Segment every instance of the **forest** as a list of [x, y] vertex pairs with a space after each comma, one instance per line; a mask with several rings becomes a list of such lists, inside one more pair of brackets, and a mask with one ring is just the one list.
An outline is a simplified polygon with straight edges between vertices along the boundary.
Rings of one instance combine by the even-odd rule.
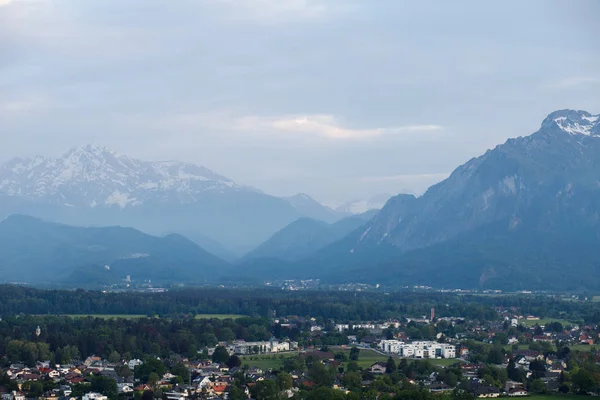
[[235, 314], [256, 317], [288, 316], [319, 317], [345, 321], [381, 320], [409, 315], [415, 317], [429, 315], [431, 308], [435, 308], [437, 318], [458, 316], [472, 319], [491, 320], [496, 317], [496, 307], [516, 307], [523, 313], [536, 315], [542, 318], [559, 318], [566, 315], [572, 320], [594, 323], [600, 322], [600, 308], [592, 301], [566, 301], [562, 298], [548, 295], [518, 295], [512, 294], [491, 296], [472, 294], [463, 294], [408, 290], [388, 293], [380, 291], [364, 292], [329, 291], [323, 290], [290, 291], [268, 288], [243, 289], [204, 287], [170, 290], [163, 293], [123, 292], [107, 292], [79, 290], [46, 290], [3, 284], [0, 288], [0, 316], [18, 315], [123, 314], [140, 314], [148, 317], [207, 314]]

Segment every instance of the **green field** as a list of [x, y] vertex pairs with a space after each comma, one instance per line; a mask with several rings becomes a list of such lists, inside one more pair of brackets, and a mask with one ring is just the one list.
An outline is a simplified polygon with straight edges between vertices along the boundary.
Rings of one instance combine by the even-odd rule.
[[[286, 353], [288, 354], [270, 355], [262, 355], [242, 356], [243, 365], [260, 368], [264, 370], [273, 369], [280, 369], [283, 365], [285, 358], [291, 358], [296, 357], [297, 353]], [[370, 349], [360, 349], [358, 364], [363, 369], [369, 368], [371, 365], [377, 362], [385, 362], [388, 360], [389, 356], [381, 354]], [[430, 359], [428, 361], [437, 366], [448, 366], [460, 362], [455, 359]], [[340, 353], [344, 353], [349, 358], [350, 348], [333, 347], [329, 351], [335, 354]], [[396, 363], [398, 363], [400, 359], [396, 359]]]
[[[578, 345], [568, 345], [568, 346], [571, 351], [590, 352], [588, 351], [598, 350], [599, 346], [593, 346], [581, 344], [576, 344]], [[521, 344], [518, 346], [519, 350], [525, 350], [529, 349], [529, 345], [527, 344]], [[504, 345], [503, 348], [507, 351], [512, 351], [512, 345]], [[556, 349], [554, 345], [552, 345], [552, 349], [555, 351]]]
[[65, 316], [72, 318], [87, 318], [87, 317], [107, 319], [116, 319], [120, 318], [125, 319], [132, 319], [145, 318], [148, 316], [141, 314], [68, 314]]
[[574, 325], [575, 323], [564, 319], [548, 318], [543, 318], [545, 319], [535, 320], [527, 320], [525, 319], [519, 320], [519, 324], [520, 323], [528, 327], [532, 327], [536, 325], [537, 324], [541, 325], [545, 325], [552, 322], [560, 322], [563, 326], [570, 325]]
[[580, 345], [573, 345], [568, 347], [572, 350], [570, 351], [575, 351], [588, 352], [594, 350], [598, 350], [598, 346], [591, 345], [593, 346], [582, 344], [578, 344]]
[[282, 369], [285, 358], [291, 358], [296, 357], [296, 353], [292, 354], [288, 353], [281, 358], [282, 355], [273, 355], [269, 356], [263, 355], [243, 356], [241, 357], [243, 365], [250, 367], [255, 367], [259, 368], [263, 370], [276, 369]]
[[[386, 362], [390, 356], [386, 355], [383, 355], [375, 351], [368, 349], [360, 349], [358, 365], [363, 368], [367, 368], [376, 362]], [[439, 366], [447, 366], [452, 365], [460, 361], [456, 359], [427, 359], [431, 364]], [[346, 354], [349, 358], [350, 348], [339, 349], [341, 348], [334, 348], [330, 350], [335, 353], [342, 352]], [[394, 357], [397, 364], [401, 358]], [[408, 359], [409, 362], [413, 361], [412, 359]]]
[[430, 359], [429, 361], [434, 365], [445, 367], [447, 366], [454, 365], [454, 364], [462, 362], [462, 361], [455, 359]]
[[577, 395], [573, 394], [561, 395], [555, 394], [557, 395], [532, 395], [527, 397], [527, 399], [536, 400], [582, 400], [588, 398], [588, 396]]
[[[121, 318], [126, 319], [131, 319], [144, 318], [148, 316], [141, 314], [66, 314], [65, 316], [73, 318], [85, 318], [90, 317], [94, 318], [111, 319]], [[195, 316], [195, 319], [234, 319], [241, 318], [247, 316], [236, 314], [199, 314]]]
[[[358, 362], [359, 367], [366, 368], [377, 362], [386, 362], [390, 356], [385, 356], [378, 353], [372, 350], [368, 349], [361, 349], [360, 350]], [[330, 350], [335, 354], [341, 352], [345, 354], [349, 359], [350, 348], [334, 348]]]
[[234, 319], [246, 317], [248, 316], [237, 314], [197, 314], [194, 319]]
[[[242, 359], [244, 365], [252, 366], [260, 368], [264, 370], [273, 369], [278, 369], [282, 367], [285, 358], [292, 358], [297, 356], [297, 353], [286, 353], [288, 354], [270, 355], [263, 355], [243, 356]], [[363, 368], [369, 368], [373, 363], [382, 361], [383, 362], [387, 361], [388, 357], [379, 354], [372, 350], [366, 349], [361, 349], [359, 357], [358, 365]], [[349, 356], [350, 348], [331, 348], [330, 351], [335, 354], [342, 352]]]

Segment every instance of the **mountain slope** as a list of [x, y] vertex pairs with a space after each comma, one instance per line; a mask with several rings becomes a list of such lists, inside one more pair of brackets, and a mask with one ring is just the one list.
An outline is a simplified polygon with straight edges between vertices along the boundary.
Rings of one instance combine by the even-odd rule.
[[[540, 130], [529, 137], [512, 139], [457, 168], [449, 178], [433, 186], [422, 196], [408, 206], [388, 203], [356, 239], [355, 251], [359, 251], [361, 247], [376, 244], [387, 244], [405, 250], [420, 248], [447, 240], [459, 234], [489, 223], [502, 222], [509, 232], [524, 227], [534, 227], [545, 230], [556, 230], [565, 219], [577, 218], [582, 227], [596, 223], [598, 209], [597, 198], [600, 188], [598, 181], [600, 174], [600, 137], [573, 132], [597, 132], [600, 128], [599, 118], [588, 113], [564, 110], [550, 114], [544, 121]], [[589, 122], [584, 130], [579, 129], [581, 119]]]
[[199, 232], [195, 231], [181, 231], [179, 232], [171, 232], [166, 235], [160, 235], [162, 236], [166, 236], [170, 234], [179, 234], [191, 240], [203, 249], [221, 259], [229, 263], [233, 262], [239, 258], [239, 255], [233, 251], [227, 248], [220, 243], [213, 239]]
[[302, 215], [306, 217], [331, 223], [335, 222], [346, 216], [351, 215], [347, 212], [338, 211], [331, 209], [331, 208], [321, 204], [309, 196], [301, 193], [293, 196], [284, 198], [287, 201]]
[[205, 251], [191, 241], [179, 235], [171, 235], [161, 238], [148, 235], [130, 228], [113, 227], [101, 228], [81, 228], [46, 222], [28, 216], [14, 215], [0, 222], [0, 275], [4, 281], [23, 281], [31, 283], [73, 281], [73, 276], [96, 276], [112, 280], [124, 279], [127, 274], [137, 281], [150, 279], [161, 282], [174, 282], [189, 281], [202, 282], [212, 280], [219, 272], [227, 268], [228, 264]]
[[583, 111], [562, 110], [550, 114], [543, 122], [539, 131], [529, 136], [512, 139], [459, 167], [445, 180], [433, 186], [421, 197], [402, 195], [392, 198], [379, 213], [362, 228], [316, 253], [307, 260], [289, 267], [282, 273], [305, 277], [319, 277], [334, 281], [355, 280], [404, 284], [428, 284], [440, 287], [556, 288], [577, 287], [597, 288], [600, 284], [600, 255], [596, 249], [600, 248], [600, 118]]
[[57, 159], [38, 157], [31, 159], [14, 159], [0, 166], [0, 218], [19, 213], [73, 225], [112, 225], [131, 226], [153, 234], [165, 232], [193, 231], [209, 237], [238, 252], [245, 252], [262, 242], [275, 232], [303, 215], [287, 201], [238, 184], [201, 166], [177, 162], [146, 162], [126, 157], [106, 148], [95, 146], [88, 146], [71, 150]]
[[299, 260], [308, 256], [331, 243], [335, 242], [366, 223], [364, 219], [355, 216], [345, 218], [333, 224], [328, 224], [325, 222], [307, 218], [300, 219], [290, 224], [276, 233], [269, 239], [254, 250], [243, 257], [242, 262], [252, 260], [267, 258], [273, 258], [288, 261]]

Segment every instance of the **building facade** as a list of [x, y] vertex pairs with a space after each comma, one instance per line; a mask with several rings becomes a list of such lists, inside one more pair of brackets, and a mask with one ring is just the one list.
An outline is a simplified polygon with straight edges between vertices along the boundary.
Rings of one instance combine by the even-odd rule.
[[400, 355], [400, 357], [433, 359], [438, 358], [456, 358], [456, 347], [450, 344], [431, 341], [415, 341], [408, 343], [396, 340], [382, 340], [379, 345], [380, 349], [385, 352]]

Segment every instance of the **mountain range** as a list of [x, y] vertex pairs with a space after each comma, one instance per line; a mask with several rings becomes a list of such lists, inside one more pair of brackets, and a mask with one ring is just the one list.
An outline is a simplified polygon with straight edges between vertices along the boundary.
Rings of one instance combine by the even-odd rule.
[[185, 232], [190, 236], [210, 239], [201, 242], [208, 247], [226, 249], [229, 253], [239, 256], [255, 247], [283, 227], [299, 218], [306, 217], [333, 222], [349, 214], [335, 211], [304, 195], [282, 198], [271, 196], [251, 187], [243, 186], [202, 166], [172, 161], [164, 162], [149, 162], [133, 159], [104, 147], [90, 145], [73, 149], [56, 159], [37, 157], [30, 159], [17, 158], [0, 165], [0, 219], [13, 214], [25, 214], [72, 225], [89, 226], [102, 226], [111, 225], [130, 226], [152, 234], [161, 234], [165, 232]]
[[215, 277], [225, 273], [229, 267], [227, 263], [207, 252], [191, 241], [179, 235], [170, 235], [163, 237], [151, 236], [131, 228], [113, 227], [91, 228], [74, 227], [40, 220], [29, 216], [14, 215], [0, 222], [0, 272], [3, 281], [13, 281], [35, 283], [71, 283], [79, 286], [87, 284], [115, 283], [124, 279], [128, 275], [138, 282], [148, 281], [159, 282], [213, 282]]
[[[0, 212], [4, 215], [23, 213], [76, 225], [128, 225], [150, 233], [177, 232], [196, 237], [196, 243], [177, 235], [158, 237], [123, 228], [79, 228], [51, 225], [56, 234], [28, 217], [10, 217], [0, 225], [0, 271], [15, 279], [25, 274], [46, 280], [55, 275], [67, 280], [98, 274], [98, 265], [109, 264], [114, 274], [100, 270], [105, 281], [127, 272], [133, 275], [148, 267], [147, 279], [167, 279], [167, 271], [173, 270], [170, 280], [216, 281], [220, 277], [245, 282], [297, 278], [318, 278], [326, 282], [360, 282], [393, 285], [427, 285], [445, 288], [475, 288], [563, 290], [597, 289], [600, 285], [600, 116], [583, 111], [561, 110], [549, 114], [538, 131], [528, 136], [513, 138], [456, 168], [448, 178], [433, 186], [420, 196], [401, 194], [390, 198], [382, 209], [360, 217], [346, 217], [351, 209], [332, 210], [303, 195], [282, 199], [237, 184], [202, 167], [178, 163], [148, 163], [132, 160], [102, 148], [90, 147], [75, 150], [59, 159], [13, 160], [0, 168]], [[248, 253], [233, 265], [204, 251], [210, 247], [210, 251], [229, 261]], [[120, 241], [109, 240], [113, 233]]]
[[324, 221], [308, 218], [303, 218], [295, 221], [285, 227], [255, 249], [245, 255], [239, 262], [244, 263], [249, 261], [260, 262], [264, 259], [274, 258], [286, 261], [296, 261], [307, 257], [330, 244], [343, 238], [356, 229], [366, 224], [368, 220], [375, 215], [375, 210], [356, 215], [350, 216], [331, 224]]
[[489, 287], [534, 289], [600, 287], [600, 196], [600, 116], [583, 111], [561, 110], [552, 113], [543, 121], [539, 130], [530, 136], [514, 138], [457, 168], [447, 179], [433, 186], [423, 196], [400, 195], [393, 198], [364, 226], [291, 268], [305, 276], [318, 276], [331, 280], [347, 279], [402, 284], [423, 284], [441, 287]]

